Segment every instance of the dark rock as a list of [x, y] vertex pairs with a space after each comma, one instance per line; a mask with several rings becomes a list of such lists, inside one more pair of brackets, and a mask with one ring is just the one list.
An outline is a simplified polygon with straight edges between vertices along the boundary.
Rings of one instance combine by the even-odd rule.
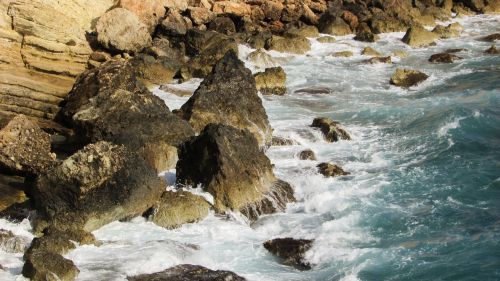
[[23, 177], [6, 175], [0, 174], [0, 216], [8, 215], [3, 212], [13, 205], [22, 203], [27, 200], [27, 196], [23, 190], [27, 190], [30, 186], [25, 183], [25, 178]]
[[445, 52], [446, 53], [455, 53], [467, 51], [467, 49], [461, 48], [454, 48], [450, 49], [446, 49]]
[[192, 28], [192, 23], [190, 19], [181, 15], [177, 10], [173, 9], [169, 9], [169, 10], [159, 26], [161, 33], [171, 36], [180, 36], [185, 35], [190, 28]]
[[365, 42], [376, 42], [379, 38], [379, 36], [373, 33], [366, 23], [362, 23], [358, 28], [354, 40]]
[[305, 260], [304, 255], [312, 246], [313, 240], [304, 239], [284, 238], [279, 238], [267, 241], [263, 244], [266, 249], [275, 255], [283, 259], [283, 264], [296, 267], [301, 270], [307, 270], [311, 269], [310, 263]]
[[297, 144], [294, 140], [281, 137], [274, 137], [273, 135], [271, 142], [271, 146], [284, 146], [295, 145]]
[[270, 68], [266, 68], [264, 72], [259, 72], [254, 75], [257, 90], [261, 92], [264, 95], [282, 95], [286, 94], [286, 74], [282, 67], [274, 67]]
[[434, 54], [429, 58], [429, 62], [436, 63], [452, 63], [456, 60], [458, 60], [462, 59], [461, 57], [448, 53], [437, 53], [439, 54]]
[[417, 70], [403, 69], [398, 68], [391, 78], [390, 83], [396, 86], [403, 87], [407, 88], [418, 84], [426, 80], [429, 76]]
[[188, 223], [192, 223], [200, 220], [207, 216], [211, 207], [209, 203], [202, 197], [185, 191], [166, 191], [162, 196], [160, 200], [152, 210], [152, 215], [148, 218], [159, 226], [171, 229], [179, 227], [184, 224]]
[[214, 207], [218, 212], [222, 213], [228, 210], [240, 211], [250, 219], [254, 220], [260, 215], [284, 210], [285, 204], [293, 201], [293, 191], [289, 185], [276, 179], [273, 173], [270, 161], [260, 149], [256, 140], [252, 134], [246, 130], [240, 130], [229, 126], [217, 124], [208, 124], [198, 137], [193, 138], [179, 148], [179, 160], [177, 164], [177, 183], [194, 186], [201, 184], [202, 188], [214, 196]]
[[495, 55], [496, 54], [500, 54], [500, 50], [497, 49], [495, 45], [492, 45], [492, 46], [483, 52], [486, 54], [491, 54]]
[[232, 19], [228, 17], [218, 17], [212, 21], [208, 26], [209, 30], [212, 30], [223, 34], [230, 35], [236, 33], [236, 27]]
[[170, 83], [174, 77], [181, 67], [181, 65], [177, 59], [172, 59], [164, 57], [156, 58], [152, 56], [143, 54], [139, 54], [129, 61], [133, 66], [138, 78], [147, 86], [161, 85], [166, 83]]
[[41, 216], [41, 221], [45, 221], [59, 229], [82, 229], [89, 232], [113, 221], [140, 215], [155, 204], [165, 188], [165, 183], [158, 177], [156, 172], [136, 153], [131, 151], [124, 147], [101, 141], [87, 146], [62, 162], [61, 164], [38, 178], [36, 187], [33, 193], [33, 198]]
[[500, 40], [500, 33], [495, 33], [493, 34], [492, 34], [485, 36], [479, 39], [482, 41], [489, 42], [494, 42], [498, 40]]
[[326, 177], [333, 177], [338, 176], [349, 175], [350, 173], [345, 171], [340, 167], [334, 164], [328, 163], [321, 163], [317, 165], [318, 171], [320, 173]]
[[350, 136], [344, 129], [340, 127], [340, 123], [330, 120], [332, 119], [324, 118], [315, 118], [311, 126], [315, 128], [319, 128], [323, 134], [326, 140], [330, 142], [335, 142], [339, 140], [351, 140]]
[[78, 269], [73, 262], [56, 253], [48, 252], [39, 252], [30, 256], [26, 261], [22, 271], [23, 276], [29, 278], [33, 281], [45, 281], [50, 280], [71, 281], [75, 280], [79, 273]]
[[237, 275], [233, 272], [220, 270], [215, 271], [198, 265], [183, 264], [173, 267], [161, 272], [150, 274], [145, 274], [131, 277], [127, 277], [127, 281], [195, 281], [245, 281], [246, 279]]
[[300, 152], [298, 156], [299, 156], [299, 159], [304, 160], [316, 160], [316, 158], [315, 154], [312, 150], [308, 149]]
[[36, 124], [32, 122], [24, 115], [16, 115], [5, 127], [0, 130], [0, 169], [15, 174], [33, 176], [43, 173], [56, 164], [55, 158], [55, 154], [51, 153], [51, 142], [50, 135], [41, 130]]
[[175, 40], [169, 40], [163, 37], [156, 37], [153, 41], [152, 46], [147, 48], [143, 53], [149, 55], [157, 59], [166, 59], [175, 60], [179, 64], [185, 63], [185, 47], [183, 42], [179, 42]]
[[250, 47], [254, 48], [255, 49], [261, 49], [265, 47], [267, 40], [269, 40], [273, 35], [269, 32], [260, 32], [250, 36], [246, 41]]
[[321, 16], [319, 20], [318, 27], [319, 31], [322, 33], [341, 36], [351, 34], [352, 32], [350, 26], [340, 17], [327, 13], [326, 13]]
[[294, 91], [295, 94], [314, 94], [312, 95], [319, 94], [330, 94], [333, 92], [331, 88], [318, 86], [311, 86], [313, 87], [303, 88], [299, 89]]
[[266, 113], [261, 100], [258, 96], [254, 78], [249, 69], [245, 68], [244, 63], [239, 60], [234, 52], [228, 52], [224, 57], [214, 68], [212, 72], [201, 84], [190, 99], [181, 107], [183, 118], [189, 122], [196, 132], [201, 132], [206, 125], [212, 123], [226, 124], [235, 127], [249, 130], [257, 140], [259, 145], [263, 146], [271, 140], [272, 132]]

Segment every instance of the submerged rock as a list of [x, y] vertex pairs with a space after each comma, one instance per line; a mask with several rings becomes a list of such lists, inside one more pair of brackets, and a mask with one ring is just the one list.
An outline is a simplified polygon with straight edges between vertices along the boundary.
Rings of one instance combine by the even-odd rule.
[[266, 68], [264, 72], [259, 72], [254, 75], [257, 90], [261, 92], [264, 95], [282, 95], [286, 94], [286, 74], [282, 67], [274, 67], [272, 68]]
[[286, 31], [285, 33], [287, 34], [304, 37], [318, 37], [319, 35], [318, 29], [314, 26], [306, 25], [299, 27], [292, 27], [287, 30]]
[[269, 123], [268, 118], [259, 96], [258, 96], [254, 78], [250, 70], [246, 68], [233, 52], [228, 52], [224, 57], [214, 68], [211, 74], [203, 81], [199, 87], [187, 102], [181, 108], [182, 117], [189, 122], [196, 132], [201, 132], [207, 124], [214, 123], [226, 124], [238, 128], [249, 130], [257, 140], [261, 147], [270, 142], [272, 134], [272, 129]]
[[436, 63], [452, 63], [456, 60], [458, 60], [462, 59], [461, 57], [448, 53], [437, 53], [439, 54], [434, 54], [429, 58], [429, 62]]
[[388, 63], [388, 64], [392, 63], [392, 60], [390, 56], [386, 56], [388, 57], [373, 57], [369, 59], [364, 61], [364, 63], [371, 64], [384, 63]]
[[301, 151], [298, 156], [300, 160], [316, 160], [315, 152], [310, 149], [306, 149], [306, 150]]
[[492, 45], [492, 46], [483, 52], [486, 54], [490, 54], [494, 55], [496, 54], [500, 54], [500, 50], [497, 49], [495, 45]]
[[438, 25], [431, 31], [436, 34], [441, 38], [444, 39], [450, 38], [459, 37], [461, 32], [464, 28], [458, 23], [453, 23], [446, 26]]
[[266, 241], [263, 245], [268, 251], [279, 257], [283, 259], [283, 264], [296, 267], [301, 270], [307, 270], [311, 269], [310, 263], [306, 261], [304, 256], [307, 251], [312, 247], [313, 240], [304, 239], [284, 238], [278, 238], [272, 240]]
[[59, 229], [82, 229], [89, 232], [113, 221], [140, 215], [154, 205], [164, 190], [165, 184], [148, 164], [134, 152], [124, 147], [101, 141], [87, 146], [65, 160], [58, 166], [39, 177], [33, 195], [37, 208], [40, 212], [41, 218]]
[[303, 88], [299, 89], [294, 91], [294, 93], [299, 94], [314, 94], [312, 95], [321, 94], [330, 94], [334, 91], [331, 88], [319, 86], [311, 86], [313, 87]]
[[351, 140], [351, 138], [349, 134], [341, 127], [339, 122], [336, 122], [328, 118], [315, 118], [311, 126], [315, 128], [319, 128], [328, 142], [336, 142], [339, 140]]
[[259, 215], [272, 213], [284, 210], [286, 203], [294, 201], [293, 191], [289, 185], [276, 179], [273, 173], [271, 162], [259, 148], [257, 141], [247, 130], [240, 130], [226, 125], [216, 124], [208, 124], [199, 136], [183, 144], [179, 150], [179, 161], [176, 168], [178, 183], [197, 187], [200, 183], [202, 188], [214, 196], [214, 207], [216, 211], [222, 213], [229, 210], [241, 212], [251, 220], [255, 220]]
[[331, 54], [335, 57], [349, 57], [353, 56], [353, 52], [351, 51], [341, 51], [337, 52], [333, 52], [335, 53]]
[[349, 175], [350, 173], [343, 170], [340, 166], [330, 163], [321, 163], [317, 165], [318, 171], [318, 172], [326, 177], [333, 177], [338, 176]]
[[449, 48], [451, 49], [447, 49], [446, 48], [445, 53], [457, 53], [467, 51], [467, 49], [463, 48]]
[[317, 41], [321, 43], [335, 43], [336, 41], [335, 37], [329, 36], [323, 36], [317, 39]]
[[435, 40], [437, 40], [439, 36], [437, 34], [427, 30], [421, 26], [417, 25], [414, 25], [408, 29], [402, 40], [405, 43], [411, 46], [416, 48], [428, 46], [435, 43]]
[[382, 56], [381, 53], [380, 53], [376, 50], [371, 47], [368, 46], [363, 49], [361, 53], [362, 55], [378, 57], [378, 56]]
[[197, 265], [184, 264], [173, 267], [167, 269], [161, 272], [151, 274], [147, 274], [139, 275], [131, 277], [127, 277], [127, 281], [195, 281], [245, 281], [245, 278], [241, 277], [234, 273], [229, 271], [217, 270], [216, 271]]
[[31, 242], [29, 238], [14, 235], [11, 231], [0, 229], [0, 250], [1, 250], [8, 253], [22, 253], [27, 249]]
[[395, 50], [393, 53], [394, 56], [401, 58], [406, 58], [408, 55], [408, 53], [402, 50]]
[[498, 40], [500, 40], [500, 33], [495, 33], [493, 34], [492, 34], [485, 36], [479, 39], [482, 41], [489, 42], [494, 42]]
[[398, 68], [395, 72], [391, 78], [390, 83], [396, 86], [403, 87], [407, 88], [418, 84], [426, 80], [429, 76], [424, 73], [421, 72], [416, 70]]
[[270, 146], [286, 146], [293, 145], [297, 144], [294, 140], [281, 137], [279, 137], [273, 136], [271, 142]]
[[211, 206], [203, 197], [184, 191], [165, 191], [160, 200], [152, 210], [149, 219], [159, 226], [171, 229], [179, 227], [187, 223], [192, 223], [200, 220], [207, 216], [211, 207]]
[[274, 35], [266, 41], [265, 48], [268, 50], [272, 50], [280, 52], [296, 54], [303, 54], [309, 51], [311, 47], [310, 41], [306, 38], [301, 36], [289, 34], [285, 36], [278, 36]]
[[51, 153], [51, 142], [50, 135], [41, 130], [36, 123], [31, 122], [25, 115], [17, 115], [3, 128], [0, 131], [0, 169], [16, 174], [33, 176], [43, 173], [56, 164], [55, 158], [55, 154]]

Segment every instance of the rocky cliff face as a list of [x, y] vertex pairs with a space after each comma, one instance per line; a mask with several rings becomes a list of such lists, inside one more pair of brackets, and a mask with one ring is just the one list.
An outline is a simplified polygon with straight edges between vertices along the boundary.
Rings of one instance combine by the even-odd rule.
[[58, 104], [70, 90], [74, 82], [76, 76], [86, 69], [88, 58], [92, 51], [86, 37], [93, 27], [95, 20], [114, 4], [115, 0], [2, 0], [0, 4], [0, 66], [0, 115], [13, 115], [19, 113], [38, 118], [52, 119], [58, 111]]

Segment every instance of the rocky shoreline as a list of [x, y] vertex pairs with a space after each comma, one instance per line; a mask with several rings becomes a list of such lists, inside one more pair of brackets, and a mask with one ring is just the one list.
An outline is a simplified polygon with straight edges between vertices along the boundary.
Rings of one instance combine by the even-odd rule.
[[[101, 0], [91, 5], [82, 0], [73, 0], [64, 2], [9, 0], [0, 4], [0, 43], [6, 51], [0, 55], [0, 174], [0, 216], [15, 221], [30, 219], [36, 237], [31, 243], [0, 229], [1, 248], [24, 253], [23, 276], [35, 280], [76, 280], [79, 271], [75, 264], [63, 256], [78, 245], [100, 245], [91, 232], [116, 220], [125, 221], [141, 215], [161, 227], [174, 228], [201, 220], [210, 213], [240, 212], [250, 224], [263, 215], [285, 211], [287, 203], [295, 201], [293, 186], [275, 176], [271, 162], [264, 152], [269, 146], [293, 144], [294, 140], [276, 139], [259, 95], [286, 95], [286, 74], [277, 60], [263, 50], [303, 55], [311, 49], [309, 38], [323, 36], [317, 41], [331, 42], [338, 36], [354, 34], [357, 41], [376, 42], [380, 33], [406, 31], [402, 41], [414, 48], [426, 47], [441, 39], [459, 36], [462, 28], [459, 24], [435, 25], [435, 21], [446, 21], [455, 16], [500, 12], [498, 1], [335, 1], [313, 0], [259, 1], [168, 1]], [[190, 265], [181, 265], [156, 274], [132, 277], [128, 280], [229, 280], [245, 280], [231, 272], [217, 271]], [[164, 102], [150, 91], [151, 87], [200, 77], [204, 81], [180, 109], [171, 111]], [[265, 242], [264, 247], [283, 259], [283, 263], [303, 269], [312, 267], [302, 256], [314, 241], [285, 238]], [[325, 118], [316, 118], [311, 125], [322, 133], [326, 142], [347, 141], [352, 138], [338, 122]], [[428, 75], [417, 70], [398, 68], [390, 80], [391, 85], [411, 87], [427, 79]], [[257, 49], [247, 57], [262, 66], [263, 71], [253, 74], [238, 57], [239, 43]], [[349, 175], [342, 168], [332, 163], [320, 163], [317, 171], [327, 177]], [[431, 63], [450, 63], [461, 58], [452, 50], [429, 57]], [[176, 168], [176, 186], [173, 191], [157, 173]], [[374, 57], [363, 63], [391, 63], [391, 59], [383, 57], [374, 49], [365, 52]], [[182, 188], [190, 186], [203, 190], [213, 196], [213, 203]], [[492, 43], [486, 54], [499, 54], [494, 45], [500, 36], [496, 33], [480, 39]], [[305, 160], [316, 159], [313, 151], [305, 150], [298, 156]], [[336, 52], [333, 56], [351, 56], [346, 52]], [[303, 89], [325, 94], [324, 89]], [[436, 26], [429, 31], [424, 26]]]

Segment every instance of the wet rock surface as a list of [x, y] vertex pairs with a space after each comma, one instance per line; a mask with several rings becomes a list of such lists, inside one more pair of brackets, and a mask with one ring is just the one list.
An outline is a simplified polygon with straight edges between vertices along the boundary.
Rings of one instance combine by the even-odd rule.
[[323, 134], [324, 138], [329, 142], [336, 142], [340, 140], [350, 140], [351, 138], [349, 134], [341, 127], [339, 123], [327, 118], [315, 118], [313, 121], [311, 126], [315, 128], [319, 128]]
[[307, 149], [302, 151], [298, 154], [299, 159], [302, 160], [316, 160], [316, 157], [314, 151], [310, 150], [311, 149]]
[[194, 280], [201, 281], [245, 281], [246, 279], [237, 275], [233, 272], [220, 270], [211, 270], [207, 268], [201, 266], [195, 265], [186, 264], [173, 267], [161, 272], [150, 274], [145, 274], [126, 278], [129, 281], [190, 281]]
[[10, 253], [23, 253], [29, 246], [31, 241], [28, 238], [20, 236], [16, 236], [15, 234], [10, 231], [2, 229], [0, 229], [0, 249], [5, 252]]
[[418, 48], [428, 46], [435, 43], [435, 42], [438, 38], [437, 34], [427, 30], [421, 26], [417, 25], [416, 25], [409, 28], [403, 38], [402, 41], [412, 47]]
[[318, 172], [326, 177], [332, 177], [348, 175], [351, 173], [345, 171], [339, 166], [335, 164], [329, 163], [321, 163], [317, 165], [318, 171]]
[[429, 62], [436, 63], [453, 63], [454, 61], [462, 59], [461, 57], [448, 53], [437, 53], [439, 54], [434, 54], [429, 58]]
[[267, 250], [283, 260], [283, 264], [296, 267], [301, 270], [307, 270], [311, 269], [310, 263], [305, 260], [304, 255], [312, 246], [313, 240], [304, 239], [284, 238], [278, 238], [272, 240], [266, 241], [263, 245]]
[[415, 70], [407, 69], [402, 69], [398, 68], [395, 72], [391, 78], [390, 83], [396, 86], [408, 88], [409, 87], [414, 86], [424, 81], [428, 78], [428, 75], [419, 71]]
[[286, 94], [286, 74], [282, 67], [274, 67], [272, 68], [266, 68], [264, 72], [259, 72], [254, 75], [255, 80], [257, 89], [259, 91], [264, 95], [282, 95]]

